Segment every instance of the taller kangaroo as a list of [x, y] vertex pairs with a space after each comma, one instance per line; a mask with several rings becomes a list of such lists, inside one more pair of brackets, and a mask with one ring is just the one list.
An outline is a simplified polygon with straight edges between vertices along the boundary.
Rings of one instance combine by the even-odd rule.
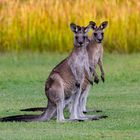
[[71, 22], [70, 27], [74, 34], [74, 47], [70, 55], [53, 69], [48, 78], [45, 85], [45, 93], [48, 99], [48, 104], [46, 110], [40, 115], [25, 115], [13, 116], [2, 118], [0, 118], [0, 121], [47, 121], [51, 119], [54, 115], [56, 112], [57, 114], [57, 121], [62, 122], [62, 121], [66, 121], [64, 117], [63, 110], [65, 106], [69, 101], [73, 102], [71, 111], [70, 120], [74, 120], [81, 119], [78, 115], [78, 107], [79, 99], [81, 92], [81, 88], [84, 81], [85, 76], [85, 72], [88, 75], [86, 80], [90, 81], [90, 72], [89, 67], [88, 56], [86, 48], [89, 41], [87, 35], [89, 28], [90, 27], [81, 27], [72, 23]]

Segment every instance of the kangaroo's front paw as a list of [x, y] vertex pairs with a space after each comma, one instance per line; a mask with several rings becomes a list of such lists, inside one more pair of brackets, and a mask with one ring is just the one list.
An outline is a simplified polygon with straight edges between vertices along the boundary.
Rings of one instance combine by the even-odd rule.
[[90, 83], [93, 87], [93, 81], [90, 80]]
[[99, 81], [98, 77], [96, 77], [95, 76], [94, 81], [97, 85], [99, 82]]
[[105, 78], [104, 75], [101, 75], [101, 78], [103, 82], [105, 82]]
[[76, 87], [80, 88], [80, 84], [81, 83], [77, 82], [75, 84]]
[[89, 83], [93, 86], [93, 81], [89, 79], [87, 79]]

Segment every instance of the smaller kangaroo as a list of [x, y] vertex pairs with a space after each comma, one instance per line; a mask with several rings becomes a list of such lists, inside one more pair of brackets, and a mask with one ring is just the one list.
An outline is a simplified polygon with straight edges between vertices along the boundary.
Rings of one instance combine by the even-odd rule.
[[[98, 76], [95, 70], [96, 66], [98, 65], [100, 69], [101, 73], [101, 78], [103, 82], [105, 81], [105, 77], [102, 61], [103, 53], [103, 49], [102, 42], [104, 37], [104, 33], [103, 30], [107, 27], [108, 23], [107, 21], [102, 22], [100, 26], [98, 27], [97, 27], [95, 22], [91, 21], [90, 20], [89, 25], [92, 29], [93, 31], [90, 41], [89, 45], [87, 46], [87, 50], [89, 58], [89, 64], [91, 72], [94, 76], [94, 81], [98, 83], [99, 81]], [[84, 111], [84, 113], [89, 112], [86, 108], [86, 105], [88, 93], [90, 88], [90, 84], [85, 81], [84, 84], [84, 88], [83, 88], [79, 103], [79, 107], [80, 109], [78, 110], [81, 110], [81, 115]]]

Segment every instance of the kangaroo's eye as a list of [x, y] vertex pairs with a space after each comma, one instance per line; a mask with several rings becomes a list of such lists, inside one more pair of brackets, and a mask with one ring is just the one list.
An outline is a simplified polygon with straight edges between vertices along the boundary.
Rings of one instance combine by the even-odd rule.
[[97, 33], [94, 33], [94, 36], [97, 36]]
[[78, 39], [78, 36], [75, 36], [76, 40]]
[[101, 33], [102, 36], [104, 36], [104, 33]]
[[86, 38], [86, 36], [83, 36], [84, 41]]

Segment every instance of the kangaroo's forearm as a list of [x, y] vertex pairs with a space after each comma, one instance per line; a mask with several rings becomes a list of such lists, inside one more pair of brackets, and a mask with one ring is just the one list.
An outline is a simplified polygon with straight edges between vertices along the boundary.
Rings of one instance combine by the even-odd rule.
[[98, 63], [101, 73], [101, 78], [104, 83], [105, 80], [105, 75], [103, 67], [102, 62], [100, 59]]
[[93, 75], [94, 77], [98, 77], [97, 73], [96, 72], [95, 68], [92, 69]]
[[95, 69], [95, 66], [91, 66], [93, 67], [90, 67], [90, 70], [92, 74], [94, 77], [94, 82], [98, 84], [99, 83], [99, 79]]
[[102, 61], [100, 59], [98, 63], [101, 73], [101, 75], [104, 75], [104, 71]]

